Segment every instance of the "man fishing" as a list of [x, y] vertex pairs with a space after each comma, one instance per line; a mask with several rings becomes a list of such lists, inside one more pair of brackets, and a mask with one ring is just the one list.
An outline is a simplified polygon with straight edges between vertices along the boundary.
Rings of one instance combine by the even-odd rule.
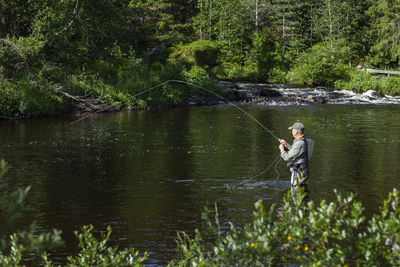
[[278, 139], [280, 143], [279, 147], [282, 158], [287, 162], [287, 166], [290, 167], [291, 175], [291, 187], [307, 185], [306, 184], [309, 177], [309, 167], [308, 163], [313, 151], [314, 141], [310, 139], [305, 137], [304, 129], [304, 125], [300, 122], [296, 122], [287, 129], [292, 130], [292, 134], [294, 138], [293, 144], [289, 145], [286, 141], [282, 139]]

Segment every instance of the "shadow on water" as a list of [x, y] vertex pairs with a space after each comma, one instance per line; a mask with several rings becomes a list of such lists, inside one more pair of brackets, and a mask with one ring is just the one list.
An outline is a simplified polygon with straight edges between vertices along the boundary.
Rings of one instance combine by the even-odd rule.
[[[67, 246], [52, 253], [58, 261], [75, 252], [76, 242], [72, 232], [85, 224], [93, 224], [97, 232], [105, 230], [107, 225], [114, 227], [110, 243], [124, 247], [133, 246], [143, 252], [150, 252], [149, 264], [164, 265], [175, 256], [175, 240], [177, 231], [186, 231], [190, 233], [201, 225], [201, 213], [205, 205], [218, 203], [221, 225], [228, 227], [228, 221], [240, 226], [250, 220], [254, 202], [262, 198], [266, 207], [280, 201], [289, 188], [289, 171], [282, 161], [277, 164], [278, 180], [274, 168], [251, 180], [275, 160], [277, 153], [277, 142], [259, 126], [231, 106], [215, 106], [211, 107], [188, 107], [163, 110], [125, 112], [110, 114], [99, 114], [69, 127], [70, 118], [66, 117], [25, 121], [0, 122], [0, 157], [6, 159], [12, 167], [6, 177], [11, 189], [21, 186], [33, 185], [28, 201], [37, 209], [25, 219], [35, 219], [43, 232], [55, 227], [62, 230]], [[400, 139], [398, 133], [400, 122], [399, 106], [384, 106], [317, 105], [309, 106], [274, 107], [266, 106], [242, 106], [245, 110], [280, 137], [292, 140], [287, 127], [298, 119], [306, 125], [307, 135], [317, 142], [310, 165], [311, 171], [309, 189], [313, 200], [334, 200], [333, 188], [337, 188], [339, 192], [354, 191], [366, 208], [367, 215], [376, 212], [381, 200], [392, 188], [400, 186], [400, 166], [397, 162], [400, 155]], [[225, 190], [234, 184], [234, 190]]]

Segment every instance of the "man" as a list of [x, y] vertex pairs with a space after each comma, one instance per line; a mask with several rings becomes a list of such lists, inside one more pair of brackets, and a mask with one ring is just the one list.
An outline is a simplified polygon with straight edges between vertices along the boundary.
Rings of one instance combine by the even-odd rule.
[[309, 167], [308, 162], [311, 157], [313, 150], [314, 145], [314, 141], [310, 139], [305, 137], [304, 132], [304, 125], [300, 122], [296, 122], [287, 129], [292, 130], [292, 134], [294, 138], [293, 144], [289, 145], [285, 140], [279, 139], [280, 144], [279, 147], [282, 158], [287, 162], [291, 172], [291, 186], [306, 185], [309, 175]]

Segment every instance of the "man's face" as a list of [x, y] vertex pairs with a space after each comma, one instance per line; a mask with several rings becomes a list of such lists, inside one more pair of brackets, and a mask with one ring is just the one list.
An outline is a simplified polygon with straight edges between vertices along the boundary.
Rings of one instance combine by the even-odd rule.
[[297, 134], [297, 130], [296, 129], [292, 129], [292, 134], [294, 138]]

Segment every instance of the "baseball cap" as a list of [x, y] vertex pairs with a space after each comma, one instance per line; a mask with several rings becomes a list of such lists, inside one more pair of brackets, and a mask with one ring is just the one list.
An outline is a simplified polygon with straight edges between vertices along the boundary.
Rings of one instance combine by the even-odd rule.
[[301, 122], [295, 122], [293, 125], [288, 128], [290, 130], [295, 129], [299, 131], [303, 132], [305, 127], [304, 126]]

